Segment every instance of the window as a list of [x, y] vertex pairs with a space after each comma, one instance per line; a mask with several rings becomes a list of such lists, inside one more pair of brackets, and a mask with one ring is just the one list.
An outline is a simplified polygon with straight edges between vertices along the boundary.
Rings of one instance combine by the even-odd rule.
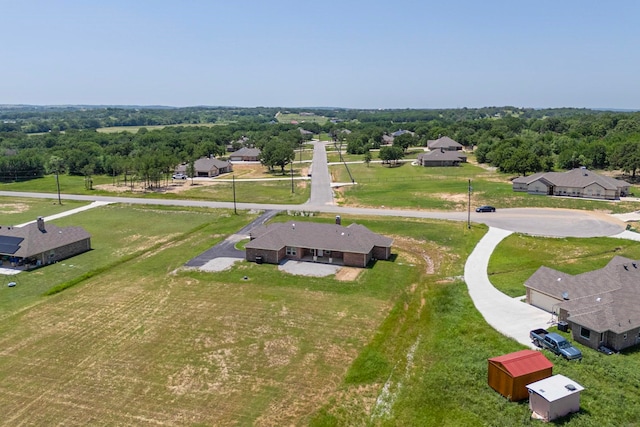
[[590, 330], [583, 327], [581, 327], [580, 332], [580, 336], [588, 340], [590, 339]]
[[297, 252], [295, 247], [286, 247], [286, 255], [291, 256], [296, 256]]

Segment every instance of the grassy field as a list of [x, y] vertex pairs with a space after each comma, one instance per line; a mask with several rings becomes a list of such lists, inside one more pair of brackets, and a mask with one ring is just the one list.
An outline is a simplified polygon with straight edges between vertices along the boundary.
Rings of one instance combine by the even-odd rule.
[[87, 205], [89, 202], [63, 200], [62, 204], [58, 204], [58, 200], [42, 199], [31, 199], [12, 197], [0, 197], [0, 226], [4, 226], [17, 225], [36, 220], [38, 216], [47, 216], [56, 214]]
[[[341, 204], [346, 205], [441, 210], [466, 210], [468, 201], [468, 186], [471, 179], [472, 193], [472, 207], [487, 204], [498, 208], [529, 207], [543, 207], [594, 210], [613, 213], [633, 212], [640, 207], [639, 202], [599, 201], [570, 198], [545, 197], [513, 192], [510, 176], [467, 163], [459, 167], [437, 167], [431, 168], [419, 167], [406, 163], [394, 167], [373, 163], [368, 166], [361, 164], [348, 165], [358, 185], [342, 189], [339, 195]], [[334, 182], [343, 182], [350, 180], [344, 166], [335, 165], [330, 167]]]
[[310, 115], [305, 115], [289, 113], [278, 113], [276, 116], [277, 121], [280, 123], [288, 123], [297, 122], [302, 125], [305, 122], [311, 122], [315, 123], [324, 124], [327, 122], [328, 118], [324, 116]]
[[[187, 260], [242, 226], [250, 217], [220, 211], [112, 205], [57, 220], [57, 225], [80, 224], [92, 233], [93, 250], [69, 260], [17, 276], [18, 287], [0, 289], [1, 312], [0, 343], [4, 357], [0, 359], [0, 403], [10, 417], [3, 419], [5, 424], [155, 424], [223, 425], [238, 424], [278, 425], [302, 423], [330, 397], [343, 393], [341, 386], [348, 366], [374, 337], [379, 326], [408, 291], [415, 293], [424, 273], [424, 259], [414, 258], [413, 252], [418, 246], [445, 262], [451, 255], [438, 251], [435, 244], [421, 239], [434, 227], [427, 222], [414, 222], [418, 236], [399, 236], [395, 262], [378, 262], [373, 269], [364, 270], [355, 281], [342, 282], [333, 278], [311, 278], [281, 273], [276, 266], [243, 263], [227, 271], [215, 273], [176, 270]], [[53, 286], [106, 265], [105, 271], [51, 298], [41, 295]], [[376, 231], [402, 232], [406, 225], [403, 221], [359, 220]], [[441, 240], [447, 240], [447, 227], [461, 227], [453, 223], [437, 231]], [[359, 388], [349, 393], [358, 400]], [[390, 346], [386, 357], [396, 357]]]
[[[233, 188], [232, 183], [224, 182], [216, 182], [212, 180], [202, 181], [194, 180], [193, 186], [190, 180], [173, 180], [169, 179], [162, 181], [163, 187], [151, 189], [144, 189], [137, 182], [132, 192], [130, 186], [123, 183], [123, 177], [93, 176], [93, 189], [86, 189], [84, 177], [64, 175], [60, 177], [61, 192], [70, 194], [136, 197], [159, 199], [193, 199], [211, 201], [233, 201]], [[241, 172], [236, 182], [236, 202], [273, 203], [275, 199], [283, 203], [291, 203], [296, 204], [303, 203], [309, 198], [310, 190], [310, 184], [305, 180], [294, 182], [294, 194], [291, 193], [291, 182], [287, 179], [275, 181], [243, 181]], [[0, 190], [7, 191], [20, 191], [53, 193], [57, 192], [55, 176], [46, 176], [42, 178], [21, 182], [0, 184]], [[295, 165], [294, 176], [299, 176], [308, 166], [308, 164]], [[288, 178], [279, 172], [265, 173], [261, 177]], [[101, 186], [106, 186], [110, 189], [102, 189]], [[117, 186], [112, 185], [115, 180]], [[63, 200], [63, 204], [70, 203]]]
[[505, 294], [515, 297], [525, 295], [524, 283], [541, 265], [573, 275], [602, 268], [616, 255], [634, 259], [640, 259], [640, 242], [614, 238], [550, 238], [534, 237], [518, 234], [513, 234], [502, 241], [493, 253], [490, 260], [488, 270], [492, 283]]
[[137, 133], [140, 129], [144, 128], [150, 130], [162, 129], [166, 127], [210, 127], [224, 125], [227, 123], [202, 123], [200, 124], [186, 124], [164, 125], [137, 126], [123, 126], [105, 127], [96, 129], [97, 132], [108, 133], [115, 133], [124, 132]]
[[[272, 266], [242, 262], [223, 272], [204, 272], [181, 269], [182, 264], [256, 217], [243, 212], [151, 206], [110, 205], [56, 220], [56, 225], [81, 225], [91, 232], [94, 250], [63, 262], [19, 275], [17, 288], [0, 287], [0, 404], [4, 412], [0, 425], [316, 425], [422, 425], [426, 426], [533, 425], [526, 403], [510, 403], [487, 386], [487, 358], [523, 348], [490, 328], [474, 308], [461, 277], [466, 258], [487, 228], [446, 221], [365, 217], [342, 219], [345, 224], [355, 221], [394, 238], [393, 261], [379, 261], [350, 281], [289, 275]], [[572, 363], [550, 356], [555, 370], [585, 385], [581, 412], [561, 422], [570, 426], [633, 425], [640, 415], [640, 404], [635, 402], [640, 376], [637, 372], [640, 351], [608, 357], [585, 348], [582, 363]], [[506, 263], [514, 247], [525, 264], [540, 253], [534, 249], [558, 241], [555, 252], [570, 252], [571, 248], [587, 247], [580, 257], [583, 267], [604, 262], [611, 239], [566, 240], [531, 238], [523, 242], [511, 235], [499, 248], [496, 257]], [[77, 285], [51, 297], [42, 296], [51, 287], [97, 269], [98, 273]], [[42, 205], [25, 201], [24, 215], [34, 216]], [[632, 246], [613, 252], [632, 256]], [[317, 216], [314, 221], [332, 222], [331, 216]]]

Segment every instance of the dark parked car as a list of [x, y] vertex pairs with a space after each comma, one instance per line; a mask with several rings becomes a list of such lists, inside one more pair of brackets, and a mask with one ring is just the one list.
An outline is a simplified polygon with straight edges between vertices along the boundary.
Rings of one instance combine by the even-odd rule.
[[495, 212], [496, 210], [496, 208], [492, 206], [485, 205], [476, 208], [476, 212]]
[[611, 355], [614, 354], [614, 351], [603, 345], [600, 345], [597, 350], [607, 355]]

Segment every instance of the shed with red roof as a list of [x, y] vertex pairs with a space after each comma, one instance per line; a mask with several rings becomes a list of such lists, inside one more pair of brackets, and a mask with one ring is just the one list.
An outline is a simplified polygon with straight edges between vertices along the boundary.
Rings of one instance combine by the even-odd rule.
[[516, 352], [488, 359], [488, 385], [511, 401], [519, 401], [528, 398], [529, 394], [526, 386], [532, 383], [552, 376], [553, 365], [541, 352], [532, 350], [523, 350]]

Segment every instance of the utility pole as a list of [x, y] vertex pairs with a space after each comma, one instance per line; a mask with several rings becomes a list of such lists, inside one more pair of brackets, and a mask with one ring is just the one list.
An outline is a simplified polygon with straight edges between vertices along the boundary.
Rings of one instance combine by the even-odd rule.
[[471, 183], [471, 179], [469, 179], [468, 182], [468, 229], [471, 229], [470, 219], [471, 205], [471, 196], [472, 190]]
[[291, 182], [291, 191], [293, 195], [294, 193], [294, 184], [293, 167], [293, 161], [291, 161], [290, 164]]
[[56, 173], [57, 195], [58, 193], [58, 204], [60, 205], [62, 204], [61, 201], [60, 188], [58, 172], [57, 168], [55, 172]]
[[238, 215], [237, 214], [236, 203], [236, 199], [235, 180], [235, 175], [232, 175], [232, 180], [233, 196], [234, 210], [234, 214]]

